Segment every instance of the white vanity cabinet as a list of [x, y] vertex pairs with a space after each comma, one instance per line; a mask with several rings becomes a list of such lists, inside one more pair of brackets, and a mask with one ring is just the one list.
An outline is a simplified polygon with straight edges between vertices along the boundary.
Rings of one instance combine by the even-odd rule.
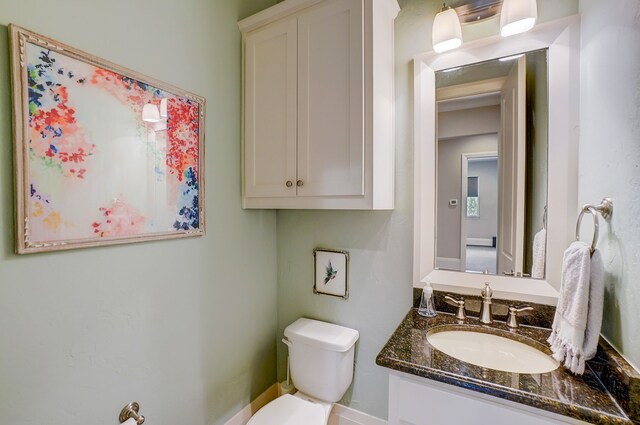
[[399, 9], [396, 0], [286, 0], [238, 23], [243, 34], [243, 207], [249, 208], [316, 209], [392, 209], [394, 200], [393, 51], [393, 21]]
[[394, 372], [389, 375], [389, 425], [435, 425], [439, 424], [456, 425], [484, 424], [499, 425], [514, 425], [587, 424], [584, 422], [510, 401], [497, 398], [473, 391], [434, 381], [401, 373]]

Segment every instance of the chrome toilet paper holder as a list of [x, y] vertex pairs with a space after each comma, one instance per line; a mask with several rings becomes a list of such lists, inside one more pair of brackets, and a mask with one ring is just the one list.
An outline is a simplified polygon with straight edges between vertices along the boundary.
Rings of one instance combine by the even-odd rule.
[[143, 424], [146, 418], [138, 413], [140, 408], [139, 403], [133, 402], [126, 405], [121, 411], [119, 417], [119, 421], [121, 424], [125, 422], [132, 417], [136, 421], [137, 425]]

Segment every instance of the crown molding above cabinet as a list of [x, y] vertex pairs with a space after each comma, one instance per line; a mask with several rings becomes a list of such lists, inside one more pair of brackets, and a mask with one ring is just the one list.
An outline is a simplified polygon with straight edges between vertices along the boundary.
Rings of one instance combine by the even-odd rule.
[[394, 209], [394, 20], [400, 9], [396, 0], [286, 0], [239, 22], [243, 38], [243, 140], [242, 147], [243, 179], [242, 190], [243, 208], [295, 209]]

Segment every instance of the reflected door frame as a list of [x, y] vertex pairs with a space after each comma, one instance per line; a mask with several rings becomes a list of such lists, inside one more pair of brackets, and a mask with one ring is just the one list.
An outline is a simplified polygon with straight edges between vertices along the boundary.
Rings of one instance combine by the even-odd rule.
[[[474, 98], [478, 96], [495, 95], [499, 96], [506, 81], [506, 77], [497, 77], [454, 85], [442, 87], [436, 89], [436, 114], [438, 120], [442, 105], [452, 101], [463, 101]], [[460, 211], [460, 244], [457, 271], [466, 272], [466, 205], [467, 181], [464, 175], [461, 180]], [[498, 146], [501, 136], [499, 131], [495, 133], [481, 133], [465, 135], [465, 137], [478, 136], [490, 134], [495, 134], [498, 139]], [[464, 153], [462, 159], [461, 172], [467, 173], [466, 165], [464, 161], [464, 155], [471, 155], [472, 153]], [[442, 139], [436, 134], [436, 139], [439, 143]], [[495, 106], [501, 106], [498, 99]], [[434, 225], [437, 229], [437, 217]], [[492, 156], [498, 157], [498, 153]], [[435, 254], [437, 260], [437, 248]], [[487, 103], [482, 106], [489, 106]], [[453, 109], [447, 109], [448, 112]], [[437, 239], [437, 230], [435, 236]]]
[[[494, 158], [498, 159], [498, 151], [493, 151], [491, 152], [485, 152], [463, 153], [461, 156], [461, 195], [462, 205], [460, 217], [460, 227], [461, 231], [460, 244], [460, 255], [461, 271], [466, 271], [466, 257], [467, 235], [467, 205], [468, 183], [468, 166], [469, 160], [484, 158]], [[499, 133], [489, 133], [496, 135], [496, 138], [499, 138]]]
[[[498, 149], [500, 153], [498, 197], [499, 201], [498, 218], [497, 266], [496, 275], [521, 275], [531, 272], [523, 270], [524, 262], [525, 206], [526, 130], [526, 57], [520, 56], [514, 63], [501, 91], [500, 104], [501, 116], [500, 120], [501, 136]], [[547, 192], [550, 184], [547, 180]]]

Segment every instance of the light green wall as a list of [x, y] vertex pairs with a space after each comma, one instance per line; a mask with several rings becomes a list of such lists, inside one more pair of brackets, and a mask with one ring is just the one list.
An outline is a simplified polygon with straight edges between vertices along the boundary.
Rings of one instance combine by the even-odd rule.
[[603, 333], [636, 367], [640, 367], [640, 325], [638, 310], [640, 303], [640, 80], [640, 3], [636, 0], [618, 0], [614, 2], [602, 0], [580, 0], [580, 10], [582, 14], [580, 152], [580, 204], [598, 202], [605, 196], [611, 197], [614, 204], [614, 212], [610, 221], [601, 228], [598, 246], [604, 257], [606, 281]]
[[[396, 209], [392, 212], [323, 211], [277, 211], [278, 257], [278, 341], [285, 326], [302, 315], [334, 322], [358, 329], [362, 335], [357, 347], [355, 375], [353, 387], [341, 402], [354, 408], [382, 418], [387, 417], [387, 370], [375, 365], [375, 357], [402, 318], [410, 307], [412, 297], [413, 225], [413, 201], [412, 74], [411, 61], [413, 56], [431, 49], [431, 23], [442, 2], [435, 0], [404, 0], [399, 2], [402, 9], [395, 23], [396, 83]], [[346, 301], [312, 294], [312, 249], [318, 246], [348, 249], [351, 254], [350, 285], [350, 299]], [[540, 23], [578, 13], [578, 0], [539, 0]], [[499, 33], [499, 22], [495, 18], [486, 22], [464, 27], [463, 34], [466, 41]], [[278, 376], [280, 380], [286, 378], [286, 351], [284, 345], [278, 342]]]
[[[240, 199], [240, 101], [241, 43], [236, 21], [276, 2], [272, 0], [114, 0], [110, 1], [42, 0], [21, 1], [0, 0], [0, 269], [0, 424], [114, 424], [121, 407], [137, 399], [149, 424], [219, 425], [275, 381], [276, 293], [276, 217], [273, 211], [242, 211]], [[206, 125], [207, 233], [206, 237], [26, 256], [13, 255], [12, 150], [7, 24], [12, 22], [208, 98]]]
[[[98, 2], [69, 0], [20, 2], [0, 0], [0, 231], [0, 423], [78, 424], [87, 422], [111, 424], [123, 404], [138, 399], [151, 424], [220, 424], [274, 382], [275, 345], [278, 349], [278, 378], [285, 379], [286, 349], [278, 342], [286, 325], [303, 315], [343, 324], [360, 330], [354, 384], [342, 403], [380, 417], [387, 417], [387, 371], [374, 365], [376, 355], [410, 306], [413, 232], [413, 168], [411, 57], [430, 48], [431, 23], [440, 2], [433, 0], [401, 0], [402, 11], [396, 21], [396, 209], [392, 212], [324, 211], [279, 211], [271, 212], [240, 210], [240, 38], [235, 21], [274, 4], [275, 0], [152, 0]], [[10, 102], [6, 26], [10, 21], [207, 97], [207, 237], [20, 257], [13, 254], [13, 235]], [[351, 251], [351, 298], [347, 301], [312, 295], [312, 249], [317, 246], [340, 247]], [[638, 256], [625, 247], [628, 269], [617, 293], [609, 293], [609, 311], [619, 312], [604, 327], [611, 330], [632, 316], [632, 302], [624, 302], [625, 295], [636, 294], [629, 274], [638, 272]], [[540, 22], [577, 13], [577, 0], [539, 0]], [[497, 33], [498, 23], [496, 19], [463, 28], [466, 41]], [[619, 337], [612, 337], [637, 360], [637, 332], [628, 325]], [[628, 220], [619, 226], [632, 226], [633, 205], [629, 204]], [[628, 188], [637, 189], [633, 177], [628, 178]]]

